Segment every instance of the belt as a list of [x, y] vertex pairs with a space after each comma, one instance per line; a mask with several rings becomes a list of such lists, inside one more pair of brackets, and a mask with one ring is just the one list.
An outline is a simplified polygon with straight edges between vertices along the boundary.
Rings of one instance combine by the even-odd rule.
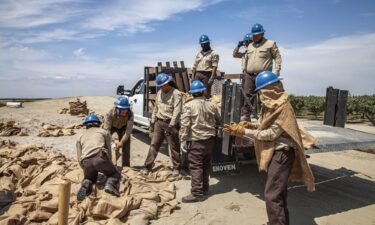
[[260, 73], [250, 73], [244, 72], [245, 75], [254, 76], [256, 76]]
[[165, 123], [168, 123], [169, 124], [171, 120], [172, 119], [163, 119], [157, 118], [156, 117], [157, 121], [161, 121]]

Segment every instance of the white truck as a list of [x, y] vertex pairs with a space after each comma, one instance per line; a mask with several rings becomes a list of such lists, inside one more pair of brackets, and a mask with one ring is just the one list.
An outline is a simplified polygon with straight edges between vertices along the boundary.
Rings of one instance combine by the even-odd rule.
[[[215, 96], [221, 100], [222, 105], [221, 109], [222, 119], [220, 127], [218, 127], [218, 138], [216, 150], [213, 156], [213, 164], [211, 172], [214, 174], [225, 174], [239, 171], [239, 156], [244, 156], [244, 158], [253, 160], [254, 156], [251, 142], [242, 139], [231, 137], [220, 132], [224, 124], [228, 124], [234, 122], [239, 122], [240, 118], [240, 109], [242, 105], [243, 97], [241, 85], [231, 81], [231, 79], [239, 79], [240, 74], [235, 74], [225, 75], [219, 72], [221, 79], [215, 81], [212, 89]], [[155, 80], [158, 73], [165, 72], [171, 75], [178, 89], [183, 92], [188, 92], [191, 80], [191, 69], [185, 68], [183, 62], [181, 62], [181, 67], [177, 67], [177, 62], [173, 62], [173, 68], [168, 61], [164, 67], [160, 62], [157, 67], [145, 67], [145, 73], [143, 78], [140, 78], [131, 90], [124, 90], [124, 86], [117, 87], [117, 95], [128, 95], [134, 115], [135, 129], [145, 132], [147, 132], [150, 123], [152, 110], [155, 103], [156, 93], [156, 89]]]

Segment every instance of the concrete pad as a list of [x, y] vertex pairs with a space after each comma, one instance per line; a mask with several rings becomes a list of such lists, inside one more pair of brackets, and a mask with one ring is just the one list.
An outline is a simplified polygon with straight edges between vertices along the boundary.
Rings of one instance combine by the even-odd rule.
[[315, 121], [299, 120], [299, 123], [305, 127], [312, 135], [318, 139], [318, 145], [319, 149], [313, 149], [306, 151], [309, 153], [321, 152], [346, 150], [355, 149], [375, 149], [375, 134], [347, 128], [334, 127], [323, 125], [321, 121]]

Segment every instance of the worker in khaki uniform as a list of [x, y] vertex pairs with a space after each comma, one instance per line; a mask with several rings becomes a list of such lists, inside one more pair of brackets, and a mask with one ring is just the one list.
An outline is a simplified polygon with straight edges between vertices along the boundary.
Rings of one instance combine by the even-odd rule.
[[[240, 58], [241, 60], [241, 64], [242, 72], [246, 71], [245, 64], [245, 57], [247, 50], [247, 46], [252, 42], [252, 35], [251, 33], [247, 33], [244, 37], [242, 41], [239, 41], [237, 45], [233, 51], [233, 57], [236, 58]], [[240, 49], [241, 47], [245, 47], [246, 49], [244, 52], [240, 52]], [[243, 80], [243, 77], [242, 78]], [[242, 83], [243, 85], [243, 82]]]
[[96, 115], [93, 114], [86, 117], [84, 123], [86, 129], [77, 141], [76, 145], [77, 151], [77, 159], [84, 172], [84, 179], [80, 188], [77, 194], [77, 201], [81, 201], [92, 192], [92, 186], [97, 182], [98, 172], [103, 173], [107, 178], [107, 180], [104, 189], [106, 192], [116, 196], [120, 196], [119, 189], [119, 184], [121, 176], [111, 161], [111, 156], [110, 152], [111, 146], [111, 137], [108, 131], [100, 128], [101, 123], [99, 119]]
[[205, 92], [205, 95], [208, 99], [211, 95], [211, 87], [217, 75], [217, 71], [219, 59], [219, 55], [215, 51], [211, 49], [209, 36], [205, 35], [201, 35], [199, 42], [201, 46], [202, 50], [196, 55], [194, 62], [192, 74], [194, 80], [200, 80], [204, 84], [207, 89]]
[[215, 147], [216, 133], [215, 125], [220, 121], [220, 113], [217, 106], [204, 98], [204, 92], [206, 89], [201, 81], [193, 81], [190, 88], [189, 93], [193, 95], [193, 99], [185, 103], [181, 117], [181, 123], [180, 136], [181, 148], [183, 151], [187, 151], [189, 164], [189, 168], [191, 176], [191, 194], [182, 198], [182, 202], [188, 203], [200, 201], [204, 200], [209, 188], [209, 172], [211, 164], [211, 157], [214, 147]]
[[[256, 110], [255, 84], [255, 80], [258, 74], [264, 71], [273, 71], [278, 76], [280, 75], [281, 65], [282, 59], [278, 48], [275, 41], [269, 40], [264, 37], [265, 30], [261, 24], [255, 24], [252, 28], [252, 38], [253, 42], [248, 45], [246, 53], [244, 57], [244, 68], [243, 85], [246, 97], [250, 98], [254, 109]], [[241, 120], [246, 120], [250, 121], [250, 117], [251, 111], [247, 101], [244, 101], [244, 104], [242, 108], [242, 113]], [[275, 61], [275, 65], [273, 68], [273, 61]]]
[[180, 169], [180, 149], [178, 132], [179, 122], [182, 106], [182, 94], [174, 87], [171, 75], [163, 73], [159, 73], [156, 79], [156, 87], [159, 89], [156, 96], [155, 106], [154, 107], [151, 120], [150, 131], [152, 138], [150, 147], [144, 166], [143, 174], [147, 175], [152, 168], [160, 148], [165, 136], [170, 148], [173, 167], [173, 176], [178, 176]]
[[110, 111], [105, 115], [104, 129], [108, 130], [111, 134], [112, 138], [115, 142], [116, 146], [114, 155], [113, 164], [117, 165], [119, 151], [121, 148], [121, 153], [122, 157], [121, 166], [124, 167], [124, 166], [129, 167], [130, 165], [130, 151], [131, 135], [133, 127], [134, 119], [133, 113], [131, 111], [129, 102], [127, 97], [123, 96], [120, 96], [117, 101], [114, 102], [114, 107], [110, 109]]
[[305, 157], [303, 141], [301, 137], [305, 136], [299, 128], [295, 116], [293, 109], [288, 99], [288, 95], [283, 88], [283, 86], [276, 74], [266, 71], [259, 74], [256, 79], [256, 91], [259, 91], [260, 100], [262, 104], [260, 123], [259, 125], [244, 121], [239, 124], [225, 125], [223, 131], [236, 136], [247, 136], [254, 139], [255, 149], [259, 170], [267, 172], [267, 177], [264, 194], [269, 224], [274, 225], [285, 225], [289, 224], [289, 212], [287, 206], [287, 181], [302, 181], [307, 187], [308, 191], [315, 191], [314, 177]]

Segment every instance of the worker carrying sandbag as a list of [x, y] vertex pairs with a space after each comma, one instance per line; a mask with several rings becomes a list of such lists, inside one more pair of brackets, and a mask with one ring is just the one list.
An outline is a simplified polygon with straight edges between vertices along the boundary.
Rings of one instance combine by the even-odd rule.
[[121, 177], [121, 175], [111, 161], [111, 156], [110, 152], [111, 146], [111, 137], [108, 131], [100, 128], [101, 123], [99, 119], [94, 113], [85, 118], [84, 125], [86, 129], [78, 139], [76, 144], [78, 161], [84, 172], [84, 179], [80, 188], [77, 194], [77, 201], [81, 201], [92, 192], [93, 186], [97, 181], [98, 175], [99, 172], [104, 174], [107, 178], [104, 191], [115, 196], [120, 196], [119, 189], [119, 184]]
[[264, 193], [268, 218], [271, 225], [276, 224], [289, 224], [289, 215], [287, 207], [287, 181], [302, 181], [307, 187], [308, 191], [315, 191], [314, 177], [305, 157], [303, 143], [300, 130], [292, 107], [289, 101], [287, 92], [284, 89], [279, 77], [275, 74], [269, 71], [264, 71], [257, 76], [256, 81], [256, 90], [259, 94], [261, 105], [261, 117], [259, 125], [248, 122], [242, 122], [239, 124], [225, 125], [223, 131], [236, 136], [247, 136], [254, 139], [256, 156], [260, 171], [267, 171], [267, 179]]
[[186, 203], [202, 201], [206, 198], [209, 188], [209, 172], [211, 165], [211, 157], [215, 147], [217, 130], [214, 126], [220, 122], [220, 110], [217, 105], [204, 98], [204, 92], [206, 89], [201, 81], [196, 80], [192, 82], [189, 92], [194, 97], [185, 103], [181, 117], [181, 126], [180, 133], [181, 149], [187, 153], [189, 164], [189, 169], [191, 176], [191, 194], [182, 198], [182, 202]]
[[133, 113], [130, 108], [129, 99], [125, 96], [120, 96], [114, 103], [114, 107], [112, 107], [106, 115], [103, 127], [111, 133], [112, 139], [115, 143], [114, 151], [112, 152], [114, 156], [112, 160], [115, 165], [117, 165], [117, 162], [120, 156], [120, 150], [122, 158], [120, 166], [125, 167], [130, 167], [130, 153], [131, 135], [133, 128], [134, 121], [134, 117]]

